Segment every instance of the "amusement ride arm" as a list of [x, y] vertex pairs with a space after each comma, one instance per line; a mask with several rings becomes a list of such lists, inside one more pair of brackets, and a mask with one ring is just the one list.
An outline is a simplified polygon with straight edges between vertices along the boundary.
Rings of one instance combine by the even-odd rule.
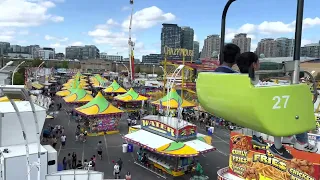
[[29, 101], [32, 111], [34, 118], [36, 129], [37, 142], [37, 146], [38, 150], [37, 157], [38, 158], [36, 166], [37, 166], [38, 173], [37, 180], [41, 180], [41, 175], [40, 171], [41, 165], [41, 152], [40, 135], [39, 123], [35, 109], [34, 103], [32, 101], [29, 95], [27, 94], [25, 94], [28, 99], [27, 100]]
[[24, 124], [22, 120], [21, 115], [18, 108], [17, 107], [14, 101], [10, 98], [9, 99], [9, 100], [13, 107], [16, 113], [22, 130], [22, 134], [25, 142], [26, 153], [27, 169], [27, 180], [31, 180], [30, 174], [31, 172], [31, 166], [29, 156], [29, 144], [28, 139], [26, 134], [26, 130]]

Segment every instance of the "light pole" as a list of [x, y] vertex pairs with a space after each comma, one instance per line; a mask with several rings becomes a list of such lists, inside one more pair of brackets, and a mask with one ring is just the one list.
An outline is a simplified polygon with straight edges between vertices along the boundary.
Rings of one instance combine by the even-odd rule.
[[14, 70], [12, 75], [12, 79], [11, 83], [13, 86], [14, 76], [15, 74], [18, 69], [21, 65], [25, 63], [25, 61], [22, 61]]
[[153, 65], [153, 72], [152, 77], [154, 77], [154, 75], [155, 65]]
[[121, 63], [126, 69], [128, 73], [128, 77], [130, 78], [130, 72], [128, 68], [125, 64]]
[[36, 74], [36, 82], [38, 78], [38, 76], [37, 78], [39, 69], [45, 62], [44, 61], [37, 67]]
[[164, 68], [162, 67], [164, 66], [159, 66], [162, 70], [164, 74], [165, 77], [167, 74]]
[[10, 62], [6, 63], [6, 65], [1, 68], [0, 71], [4, 70], [4, 69], [14, 63], [12, 62], [14, 61], [8, 61]]

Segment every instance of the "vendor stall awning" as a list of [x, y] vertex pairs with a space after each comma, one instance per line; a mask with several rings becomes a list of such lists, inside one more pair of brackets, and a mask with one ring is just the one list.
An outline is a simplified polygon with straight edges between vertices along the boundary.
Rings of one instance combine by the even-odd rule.
[[148, 100], [148, 98], [139, 94], [136, 92], [131, 88], [128, 92], [122, 95], [119, 95], [115, 97], [115, 99], [121, 101], [126, 102], [141, 101]]
[[199, 140], [200, 139], [195, 139], [197, 140], [193, 140], [185, 142], [183, 143], [194, 149], [198, 152], [201, 153], [203, 153], [215, 150], [216, 149], [212, 146], [204, 142]]
[[171, 156], [187, 157], [188, 156], [197, 156], [199, 154], [197, 150], [189, 146], [185, 143], [181, 142], [172, 142], [170, 143], [165, 145], [158, 148], [157, 149], [158, 152], [162, 154], [165, 154]]
[[91, 101], [94, 98], [83, 89], [79, 88], [78, 89], [74, 91], [69, 95], [63, 98], [66, 101], [64, 102], [71, 103], [83, 103]]
[[93, 100], [92, 100], [88, 103], [82, 106], [75, 109], [76, 111], [80, 113], [88, 116], [97, 115], [106, 115], [111, 114], [122, 113], [123, 111], [115, 107], [105, 99], [101, 93], [99, 92]]
[[158, 148], [162, 146], [170, 143], [174, 141], [171, 140], [158, 135], [152, 133], [144, 130], [140, 130], [126, 135], [123, 137], [126, 139], [142, 146], [146, 146], [150, 149], [154, 150], [154, 151]]
[[126, 93], [127, 91], [123, 88], [114, 80], [112, 84], [105, 89], [104, 92], [109, 93]]
[[180, 101], [181, 103], [182, 101], [181, 106], [183, 108], [192, 107], [196, 106], [194, 104], [187, 101], [181, 98], [178, 93], [177, 93], [175, 89], [171, 89], [171, 91], [164, 97], [154, 102], [152, 102], [152, 104], [159, 105], [166, 107], [169, 106], [171, 108], [177, 109]]
[[186, 157], [192, 156], [196, 156], [200, 153], [204, 153], [215, 150], [216, 149], [212, 146], [207, 144], [197, 139], [185, 142], [177, 142], [141, 129], [131, 133], [124, 136], [124, 140], [125, 139], [141, 146], [150, 150], [161, 154], [165, 154], [169, 156]]

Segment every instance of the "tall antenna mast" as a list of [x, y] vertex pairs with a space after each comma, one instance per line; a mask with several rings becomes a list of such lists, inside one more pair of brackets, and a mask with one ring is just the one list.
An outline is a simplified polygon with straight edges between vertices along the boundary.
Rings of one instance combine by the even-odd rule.
[[131, 70], [130, 77], [132, 81], [134, 78], [134, 50], [135, 43], [133, 42], [131, 38], [132, 34], [132, 22], [134, 7], [133, 9], [133, 4], [134, 4], [133, 0], [130, 0], [130, 5], [132, 5], [131, 15], [130, 19], [129, 30], [129, 38], [128, 42], [129, 48], [129, 56], [130, 70]]

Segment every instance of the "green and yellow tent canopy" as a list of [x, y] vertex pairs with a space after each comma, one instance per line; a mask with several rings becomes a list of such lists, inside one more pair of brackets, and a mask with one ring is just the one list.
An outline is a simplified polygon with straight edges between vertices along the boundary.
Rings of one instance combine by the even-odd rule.
[[[61, 90], [65, 90], [72, 89], [72, 85], [68, 85], [70, 86], [65, 86], [61, 88]], [[87, 85], [83, 84], [81, 84], [81, 83], [77, 86], [83, 89], [88, 89]]]
[[70, 83], [71, 87], [67, 88], [63, 87], [62, 90], [63, 91], [59, 91], [55, 94], [58, 96], [63, 97], [70, 95], [71, 93], [79, 88], [82, 88], [78, 85], [80, 85], [80, 82], [78, 81], [72, 81], [74, 82]]
[[90, 81], [94, 88], [95, 87], [100, 87], [104, 85], [107, 81], [108, 80], [104, 78], [97, 74], [97, 75], [94, 76], [90, 78]]
[[79, 72], [79, 71], [71, 78], [78, 78], [82, 79], [88, 77], [83, 75]]
[[193, 103], [189, 102], [186, 100], [182, 99], [178, 93], [177, 93], [175, 89], [171, 89], [171, 90], [167, 95], [160, 99], [156, 101], [152, 102], [152, 104], [156, 105], [160, 105], [160, 102], [162, 102], [161, 106], [162, 105], [164, 107], [170, 106], [170, 108], [175, 109], [179, 108], [178, 107], [179, 102], [181, 102], [181, 106], [182, 108], [195, 107], [195, 105]]
[[88, 116], [94, 116], [107, 115], [111, 115], [125, 112], [115, 107], [103, 97], [103, 96], [100, 91], [93, 100], [92, 100], [88, 103], [82, 106], [75, 109], [78, 113]]
[[112, 84], [102, 91], [104, 91], [106, 93], [126, 93], [127, 91], [123, 88], [114, 80]]
[[89, 93], [88, 95], [87, 91], [81, 88], [77, 88], [77, 89], [73, 91], [67, 96], [63, 98], [65, 102], [70, 103], [86, 103], [92, 100], [93, 98]]
[[188, 157], [195, 156], [199, 155], [199, 152], [193, 148], [189, 146], [182, 142], [171, 142], [171, 143], [164, 145], [156, 149], [156, 151], [162, 154], [168, 155], [171, 156], [181, 156]]
[[[70, 95], [72, 92], [77, 90], [78, 88], [71, 88], [67, 90], [58, 91], [56, 94], [57, 96], [64, 97]], [[87, 93], [91, 95], [92, 93], [92, 91], [90, 91], [86, 90]], [[82, 87], [78, 87], [80, 88]]]
[[114, 97], [114, 99], [124, 102], [134, 102], [141, 101], [146, 100], [144, 101], [148, 100], [148, 98], [139, 94], [136, 92], [131, 88], [127, 93]]

